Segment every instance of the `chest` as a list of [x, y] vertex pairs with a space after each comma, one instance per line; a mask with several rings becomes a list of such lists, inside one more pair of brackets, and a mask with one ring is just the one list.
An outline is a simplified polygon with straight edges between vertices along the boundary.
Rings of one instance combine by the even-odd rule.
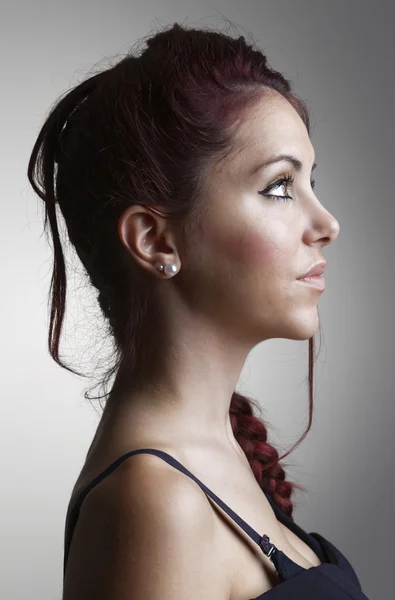
[[[213, 558], [222, 576], [229, 581], [231, 591], [230, 600], [244, 600], [257, 597], [281, 583], [273, 563], [262, 551], [259, 547], [216, 503], [209, 499], [215, 512], [216, 528], [216, 545]], [[243, 483], [241, 472], [239, 477], [236, 481], [240, 482], [240, 489], [235, 489], [234, 484], [228, 490], [223, 489], [219, 495], [226, 504], [231, 508], [258, 533], [268, 535], [272, 543], [298, 565], [306, 569], [320, 565], [321, 561], [319, 557], [310, 546], [277, 518], [270, 503], [254, 477], [252, 481], [247, 476]]]
[[[267, 534], [271, 542], [297, 564], [307, 569], [321, 564], [320, 559], [309, 545], [278, 519], [270, 503], [253, 474], [246, 459], [236, 460], [234, 456], [229, 459], [219, 454], [211, 462], [194, 460], [185, 454], [178, 457], [176, 451], [171, 448], [169, 453], [178, 458], [184, 465], [260, 535]], [[229, 583], [230, 600], [243, 600], [256, 597], [280, 583], [274, 564], [236, 522], [211, 498], [207, 496], [208, 501], [212, 504], [215, 529], [215, 542], [212, 549], [213, 563], [221, 580]], [[114, 458], [106, 455], [100, 462], [87, 463], [76, 486], [75, 493], [84, 486]], [[159, 444], [141, 443], [138, 447], [155, 447]], [[120, 448], [113, 452], [115, 457], [123, 453]]]

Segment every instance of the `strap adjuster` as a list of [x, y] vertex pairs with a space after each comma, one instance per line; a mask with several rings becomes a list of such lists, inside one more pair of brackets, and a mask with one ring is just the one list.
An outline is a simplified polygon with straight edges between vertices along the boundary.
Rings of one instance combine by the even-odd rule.
[[270, 543], [270, 537], [265, 534], [264, 534], [261, 539], [260, 543], [259, 544], [264, 554], [270, 558], [272, 555], [277, 549], [277, 548], [274, 544]]

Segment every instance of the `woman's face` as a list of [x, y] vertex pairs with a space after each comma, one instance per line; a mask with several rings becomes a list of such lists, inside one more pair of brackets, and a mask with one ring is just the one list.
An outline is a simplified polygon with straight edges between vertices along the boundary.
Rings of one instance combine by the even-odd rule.
[[[198, 237], [188, 248], [186, 259], [188, 263], [188, 288], [191, 302], [208, 318], [255, 342], [271, 338], [307, 339], [313, 336], [319, 324], [317, 308], [318, 300], [323, 292], [297, 280], [314, 265], [323, 259], [323, 247], [335, 240], [339, 232], [339, 223], [321, 204], [312, 188], [315, 153], [304, 123], [290, 103], [277, 93], [263, 99], [250, 117], [241, 124], [237, 136], [241, 148], [236, 157], [229, 157], [207, 176], [206, 211]], [[265, 167], [259, 167], [271, 158], [283, 154], [291, 155], [302, 163], [300, 172], [289, 162], [282, 160]], [[293, 177], [293, 183], [278, 183], [269, 190], [270, 186], [282, 178]], [[179, 277], [182, 273], [183, 255], [180, 255], [181, 269]], [[276, 198], [263, 195], [265, 190]]]

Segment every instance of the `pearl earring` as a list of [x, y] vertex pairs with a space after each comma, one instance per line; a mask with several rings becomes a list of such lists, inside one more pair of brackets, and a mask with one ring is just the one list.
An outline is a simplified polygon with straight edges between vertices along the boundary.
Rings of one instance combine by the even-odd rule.
[[161, 264], [156, 265], [156, 269], [160, 272], [164, 271], [166, 274], [167, 275], [171, 276], [178, 272], [177, 264], [171, 263], [165, 266]]

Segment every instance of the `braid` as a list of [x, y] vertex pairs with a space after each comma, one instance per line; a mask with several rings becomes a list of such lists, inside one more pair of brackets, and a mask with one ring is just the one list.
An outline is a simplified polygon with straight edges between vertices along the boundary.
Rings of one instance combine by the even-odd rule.
[[285, 472], [279, 463], [284, 457], [280, 457], [275, 447], [269, 444], [267, 440], [267, 429], [263, 421], [254, 415], [253, 408], [260, 412], [261, 410], [257, 402], [234, 391], [230, 407], [230, 420], [235, 438], [244, 452], [249, 462], [254, 475], [260, 486], [263, 490], [271, 494], [276, 504], [288, 515], [292, 516], [293, 504], [289, 499], [294, 488], [305, 489], [300, 485], [285, 480]]

